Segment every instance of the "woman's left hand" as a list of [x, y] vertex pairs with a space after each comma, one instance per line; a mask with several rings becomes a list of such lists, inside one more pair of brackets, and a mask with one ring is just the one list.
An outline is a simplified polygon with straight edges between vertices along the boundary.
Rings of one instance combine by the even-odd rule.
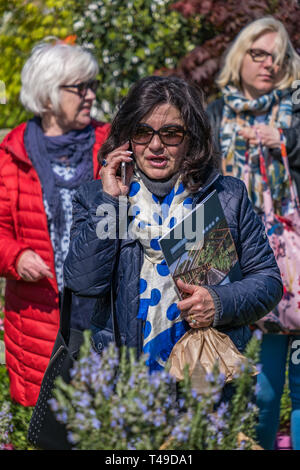
[[185, 299], [178, 302], [177, 306], [180, 311], [181, 309], [181, 315], [189, 324], [191, 328], [195, 328], [206, 327], [211, 326], [214, 320], [215, 310], [214, 302], [208, 290], [202, 287], [194, 285], [187, 284], [179, 279], [177, 281], [177, 285], [180, 290], [191, 295]]
[[258, 124], [251, 127], [243, 127], [238, 133], [248, 140], [250, 145], [258, 145], [259, 142], [258, 137], [259, 136], [261, 143], [265, 146], [269, 148], [276, 148], [280, 147], [280, 134], [278, 129], [264, 124]]

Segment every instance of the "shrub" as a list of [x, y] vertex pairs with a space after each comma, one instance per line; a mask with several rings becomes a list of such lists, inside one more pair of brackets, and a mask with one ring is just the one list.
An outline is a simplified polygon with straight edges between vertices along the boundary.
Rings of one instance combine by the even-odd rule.
[[100, 68], [99, 78], [101, 82], [101, 86], [97, 96], [99, 108], [99, 116], [110, 119], [119, 101], [127, 92], [130, 86], [139, 78], [156, 73], [168, 73], [175, 68], [180, 58], [193, 49], [202, 39], [200, 15], [186, 18], [176, 11], [169, 8], [173, 1], [167, 0], [131, 0], [127, 2], [120, 0], [106, 0], [84, 1], [77, 2], [74, 14], [74, 30], [77, 36], [77, 42], [91, 48], [98, 61]]
[[0, 48], [1, 52], [0, 59], [0, 80], [5, 83], [6, 100], [6, 104], [0, 104], [1, 113], [0, 116], [0, 128], [11, 128], [31, 117], [24, 109], [19, 101], [19, 95], [21, 87], [21, 70], [33, 46], [48, 36], [55, 36], [61, 39], [65, 38], [72, 33], [73, 18], [72, 11], [75, 2], [71, 0], [60, 1], [56, 0], [34, 1], [13, 0], [9, 2], [9, 9], [7, 0], [0, 0]]
[[66, 384], [61, 378], [57, 379], [54, 397], [50, 402], [58, 420], [66, 425], [68, 436], [75, 449], [91, 449], [96, 450], [107, 449], [129, 450], [180, 449], [198, 450], [219, 449], [250, 449], [254, 443], [257, 408], [252, 402], [254, 391], [254, 381], [251, 375], [254, 363], [257, 362], [260, 341], [255, 335], [248, 345], [247, 352], [248, 361], [245, 366], [241, 366], [234, 381], [235, 391], [234, 397], [230, 403], [220, 402], [224, 379], [216, 366], [212, 373], [207, 375], [207, 392], [199, 394], [191, 388], [191, 381], [186, 372], [184, 381], [179, 385], [179, 393], [175, 393], [176, 386], [174, 378], [165, 370], [149, 375], [144, 356], [137, 360], [133, 350], [123, 347], [119, 358], [119, 351], [111, 344], [100, 357], [90, 347], [87, 333], [80, 358], [72, 371], [70, 384]]

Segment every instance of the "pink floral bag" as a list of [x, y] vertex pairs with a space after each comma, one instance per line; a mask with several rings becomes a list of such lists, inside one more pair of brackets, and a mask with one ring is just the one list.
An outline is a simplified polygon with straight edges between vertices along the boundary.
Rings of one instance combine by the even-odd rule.
[[264, 222], [270, 245], [273, 249], [278, 266], [280, 270], [284, 287], [284, 291], [282, 299], [274, 310], [255, 323], [265, 333], [300, 333], [300, 208], [299, 201], [294, 188], [291, 177], [286, 149], [281, 130], [280, 128], [281, 138], [281, 152], [284, 166], [288, 176], [291, 199], [293, 206], [293, 211], [286, 216], [280, 216], [275, 214], [270, 190], [262, 148], [260, 143], [260, 170], [263, 181]]

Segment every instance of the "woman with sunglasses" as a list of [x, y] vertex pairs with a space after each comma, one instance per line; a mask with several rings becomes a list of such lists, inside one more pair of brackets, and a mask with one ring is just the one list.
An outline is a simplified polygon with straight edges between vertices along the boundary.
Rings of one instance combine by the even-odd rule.
[[[211, 131], [199, 91], [180, 78], [151, 76], [140, 80], [132, 87], [113, 120], [109, 137], [100, 150], [101, 180], [84, 185], [74, 198], [74, 214], [69, 252], [64, 265], [65, 284], [77, 294], [94, 296], [99, 299], [91, 323], [94, 346], [99, 353], [114, 338], [113, 331], [117, 331], [120, 342], [149, 355], [147, 362], [152, 372], [163, 368], [174, 345], [188, 329], [214, 326], [230, 336], [239, 350], [243, 350], [250, 336], [247, 324], [270, 310], [279, 300], [282, 294], [280, 275], [273, 254], [265, 237], [262, 225], [249, 203], [243, 183], [234, 178], [224, 178], [216, 168], [216, 161], [211, 138]], [[206, 286], [191, 285], [178, 281], [178, 287], [185, 298], [180, 301], [158, 243], [157, 233], [167, 231], [176, 223], [176, 216], [198, 204], [213, 190], [217, 191], [235, 241], [244, 279], [234, 284]], [[128, 168], [125, 182], [118, 173], [123, 162]], [[117, 326], [113, 322], [111, 312], [111, 292]], [[232, 393], [225, 385], [224, 398]], [[131, 229], [126, 231], [128, 223]]]
[[[59, 326], [59, 298], [63, 288], [63, 262], [67, 253], [72, 213], [72, 197], [82, 183], [93, 180], [98, 174], [97, 154], [108, 132], [108, 125], [91, 120], [91, 109], [96, 96], [98, 66], [91, 54], [80, 47], [59, 42], [40, 44], [34, 48], [22, 71], [21, 100], [26, 109], [34, 114], [33, 118], [15, 128], [5, 137], [0, 147], [0, 276], [6, 277], [5, 312], [5, 334], [6, 362], [10, 378], [11, 396], [17, 402], [25, 406], [33, 406], [36, 402], [44, 372], [47, 367]], [[89, 319], [82, 315], [81, 300], [74, 297], [71, 327], [82, 329], [87, 327]]]
[[[222, 97], [209, 105], [207, 109], [214, 132], [216, 147], [220, 151], [223, 174], [240, 178], [246, 183], [251, 201], [257, 213], [264, 217], [265, 211], [263, 184], [263, 175], [265, 174], [270, 188], [274, 210], [279, 217], [291, 214], [295, 210], [288, 175], [283, 162], [281, 151], [283, 144], [286, 150], [294, 189], [300, 194], [300, 93], [296, 88], [300, 82], [300, 58], [293, 47], [283, 24], [270, 16], [253, 22], [244, 28], [227, 52], [217, 83], [222, 92]], [[283, 323], [276, 310], [263, 323], [263, 338], [261, 355], [262, 371], [258, 378], [259, 390], [257, 400], [260, 410], [258, 436], [261, 445], [266, 449], [273, 449], [279, 424], [280, 402], [284, 387], [286, 365], [289, 347], [299, 336], [291, 334]], [[300, 365], [293, 363], [291, 353], [289, 361], [289, 386], [291, 393], [293, 411], [291, 418], [293, 447], [300, 450]], [[300, 302], [295, 310], [293, 322], [297, 327], [300, 334]], [[261, 154], [266, 165], [266, 173], [262, 168], [260, 162]], [[290, 272], [294, 273], [295, 268], [290, 264]], [[285, 292], [290, 290], [285, 283]], [[300, 273], [298, 265], [296, 272]]]

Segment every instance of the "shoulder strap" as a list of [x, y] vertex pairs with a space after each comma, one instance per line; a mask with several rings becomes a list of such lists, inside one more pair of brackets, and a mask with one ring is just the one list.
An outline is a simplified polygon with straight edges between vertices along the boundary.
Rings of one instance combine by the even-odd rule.
[[298, 196], [295, 190], [290, 171], [288, 159], [286, 147], [284, 139], [283, 132], [281, 128], [279, 128], [280, 135], [281, 149], [281, 154], [283, 162], [288, 178], [290, 190], [291, 198], [293, 202], [295, 208], [300, 208]]
[[111, 286], [111, 300], [110, 305], [111, 303], [111, 309], [112, 323], [113, 327], [114, 341], [117, 347], [121, 347], [122, 343], [116, 316], [115, 311], [114, 304], [115, 306], [115, 300], [113, 290]]

